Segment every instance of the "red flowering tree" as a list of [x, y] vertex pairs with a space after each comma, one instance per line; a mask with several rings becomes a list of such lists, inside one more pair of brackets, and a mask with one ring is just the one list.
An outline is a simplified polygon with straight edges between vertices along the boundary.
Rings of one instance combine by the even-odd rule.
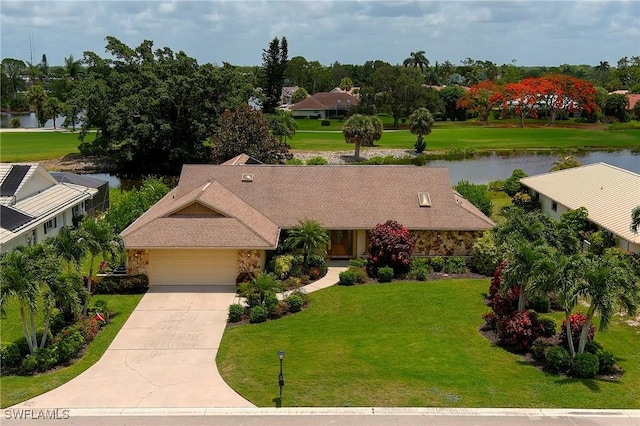
[[536, 107], [537, 108], [539, 90], [538, 87], [539, 79], [535, 78], [528, 78], [518, 82], [505, 85], [503, 92], [503, 99], [504, 107], [513, 109], [515, 113], [520, 119], [520, 127], [524, 127], [524, 121], [527, 116], [537, 117]]
[[477, 115], [479, 120], [488, 123], [489, 115], [493, 108], [501, 104], [503, 98], [501, 88], [494, 82], [486, 80], [470, 87], [469, 91], [459, 98], [456, 104], [456, 108], [463, 108], [472, 113]]
[[393, 268], [395, 276], [408, 272], [410, 265], [410, 260], [414, 247], [414, 241], [409, 230], [394, 220], [389, 220], [383, 224], [378, 224], [374, 229], [370, 231], [370, 241], [367, 268], [369, 275], [376, 276], [379, 268], [387, 266]]
[[589, 114], [594, 113], [598, 107], [596, 101], [597, 92], [593, 84], [588, 81], [565, 75], [549, 74], [538, 79], [539, 104], [543, 105], [549, 114], [549, 124], [554, 125], [557, 114], [561, 111], [572, 112], [578, 110], [582, 110]]

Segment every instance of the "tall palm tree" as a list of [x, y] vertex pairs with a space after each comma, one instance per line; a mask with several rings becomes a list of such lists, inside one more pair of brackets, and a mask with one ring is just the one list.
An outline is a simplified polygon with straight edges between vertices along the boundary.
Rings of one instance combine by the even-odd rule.
[[22, 76], [26, 69], [26, 66], [24, 62], [20, 60], [10, 58], [6, 58], [2, 60], [1, 66], [2, 68], [2, 73], [5, 74], [8, 79], [8, 82], [11, 88], [12, 99], [16, 99], [17, 92], [25, 89], [25, 83]]
[[309, 219], [299, 221], [299, 224], [288, 231], [288, 235], [284, 242], [284, 246], [289, 249], [301, 248], [303, 253], [303, 262], [307, 266], [307, 260], [312, 251], [319, 251], [326, 254], [326, 246], [329, 241], [329, 235], [319, 222]]
[[415, 144], [416, 152], [420, 153], [427, 147], [423, 140], [425, 135], [429, 135], [431, 132], [431, 128], [434, 122], [433, 116], [427, 108], [422, 107], [417, 109], [410, 115], [409, 120], [410, 121], [409, 128], [410, 132], [417, 135], [417, 140]]
[[522, 239], [518, 239], [509, 249], [507, 256], [507, 265], [503, 271], [503, 285], [507, 288], [519, 288], [518, 311], [525, 311], [526, 301], [530, 294], [534, 293], [546, 284], [546, 276], [543, 262], [545, 258], [549, 257], [553, 255], [552, 250], [546, 244], [536, 245]]
[[636, 206], [632, 211], [631, 216], [631, 225], [630, 227], [631, 231], [637, 234], [640, 227], [640, 206]]
[[375, 128], [369, 116], [367, 116], [360, 114], [355, 114], [346, 120], [342, 131], [346, 142], [355, 144], [355, 156], [356, 160], [360, 160], [360, 146], [366, 146], [374, 140], [376, 133]]
[[419, 51], [415, 52], [411, 52], [409, 57], [402, 62], [405, 67], [411, 66], [412, 67], [420, 68], [421, 72], [424, 72], [425, 69], [429, 67], [429, 61], [426, 56], [424, 51]]
[[52, 248], [55, 253], [68, 265], [67, 269], [72, 269], [79, 270], [80, 264], [86, 252], [86, 248], [81, 242], [81, 236], [79, 232], [71, 227], [64, 226], [56, 237], [51, 238], [46, 241]]
[[79, 75], [82, 69], [81, 60], [75, 60], [72, 54], [68, 58], [64, 57], [64, 68], [68, 79], [72, 80], [76, 79]]
[[47, 95], [43, 87], [39, 84], [35, 84], [27, 90], [26, 97], [26, 101], [34, 108], [39, 127], [43, 127], [47, 120], [45, 107], [47, 102]]
[[578, 291], [580, 296], [589, 302], [589, 307], [586, 314], [586, 319], [582, 329], [579, 342], [578, 353], [583, 353], [587, 342], [588, 332], [595, 314], [600, 314], [599, 328], [603, 330], [607, 328], [616, 310], [620, 309], [630, 315], [634, 315], [637, 309], [639, 294], [639, 285], [637, 277], [626, 260], [618, 258], [610, 252], [602, 256], [592, 256], [585, 262], [584, 273], [584, 279]]
[[96, 219], [92, 217], [87, 217], [82, 222], [80, 228], [81, 236], [80, 240], [90, 256], [90, 266], [87, 287], [88, 295], [85, 299], [84, 305], [82, 313], [86, 314], [92, 289], [93, 276], [95, 260], [97, 256], [101, 255], [103, 259], [111, 258], [115, 258], [121, 254], [123, 249], [121, 238], [117, 235], [106, 221]]
[[[51, 309], [46, 309], [46, 305], [51, 307], [52, 297], [47, 297], [49, 290], [49, 286], [57, 277], [59, 272], [57, 260], [52, 257], [44, 244], [36, 244], [32, 246], [22, 246], [0, 257], [0, 309], [4, 314], [4, 307], [8, 299], [15, 298], [18, 302], [24, 333], [30, 353], [33, 354], [37, 348], [44, 347], [48, 333], [49, 320], [51, 316]], [[44, 295], [44, 329], [40, 343], [38, 343], [37, 336], [35, 318], [39, 308], [40, 295]]]
[[596, 75], [603, 81], [606, 76], [606, 75], [610, 68], [608, 61], [600, 61], [599, 65], [598, 65], [594, 67], [596, 71]]

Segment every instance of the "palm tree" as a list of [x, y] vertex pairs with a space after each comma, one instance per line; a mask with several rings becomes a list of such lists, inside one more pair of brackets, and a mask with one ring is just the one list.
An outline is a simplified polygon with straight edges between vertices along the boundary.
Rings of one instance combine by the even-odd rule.
[[117, 236], [107, 222], [102, 220], [98, 220], [92, 217], [87, 217], [82, 222], [80, 227], [81, 237], [80, 241], [88, 252], [90, 256], [90, 266], [87, 284], [88, 295], [85, 299], [84, 305], [82, 313], [86, 314], [92, 289], [93, 276], [95, 260], [97, 256], [102, 255], [103, 259], [107, 259], [108, 257], [115, 258], [122, 253], [121, 237]]
[[424, 135], [429, 135], [431, 132], [431, 128], [434, 122], [433, 116], [428, 109], [422, 107], [417, 109], [410, 115], [409, 120], [410, 120], [409, 129], [413, 134], [417, 134], [417, 140], [415, 144], [416, 152], [421, 153], [426, 148], [426, 144], [423, 140]]
[[630, 228], [632, 232], [636, 233], [637, 234], [640, 227], [640, 206], [636, 206], [632, 211], [631, 215], [631, 219], [632, 219]]
[[425, 68], [429, 68], [429, 61], [425, 55], [425, 51], [418, 51], [416, 52], [411, 52], [409, 57], [403, 61], [403, 65], [406, 67], [410, 66], [420, 68], [421, 72], [423, 72]]
[[44, 89], [41, 85], [35, 84], [27, 90], [26, 96], [26, 100], [35, 110], [36, 116], [38, 123], [39, 127], [43, 127], [47, 120], [45, 108], [47, 100], [47, 95]]
[[634, 315], [637, 309], [639, 294], [638, 280], [626, 259], [618, 258], [612, 251], [601, 256], [592, 256], [586, 260], [584, 270], [584, 279], [578, 291], [579, 295], [590, 303], [586, 315], [586, 319], [582, 328], [579, 342], [578, 353], [584, 352], [588, 337], [588, 332], [596, 312], [600, 315], [599, 329], [605, 330], [608, 326], [618, 307], [630, 315]]
[[53, 126], [56, 130], [56, 120], [61, 113], [64, 105], [55, 97], [49, 97], [46, 101], [45, 108], [46, 112], [46, 116], [53, 120]]
[[539, 266], [539, 270], [543, 276], [546, 276], [548, 286], [555, 294], [556, 300], [563, 310], [565, 314], [565, 328], [570, 352], [572, 359], [576, 354], [571, 329], [570, 316], [572, 311], [578, 303], [578, 289], [583, 276], [585, 256], [579, 254], [569, 257], [556, 252], [556, 255], [541, 259]]
[[360, 146], [366, 146], [374, 140], [376, 133], [375, 128], [369, 116], [359, 114], [355, 114], [346, 120], [342, 131], [346, 142], [355, 144], [355, 156], [356, 160], [360, 160]]
[[67, 269], [72, 269], [79, 270], [80, 264], [86, 252], [86, 248], [81, 242], [81, 236], [79, 232], [70, 227], [63, 227], [57, 236], [46, 240], [53, 250], [61, 259], [67, 263]]
[[522, 239], [518, 239], [514, 244], [510, 246], [507, 256], [507, 265], [503, 271], [503, 286], [506, 288], [519, 288], [518, 311], [524, 311], [528, 296], [544, 286], [547, 282], [546, 279], [544, 259], [553, 255], [552, 251], [548, 245], [544, 244], [535, 246], [531, 243]]
[[306, 266], [309, 255], [314, 251], [321, 251], [323, 254], [326, 253], [326, 246], [329, 241], [329, 235], [319, 222], [310, 219], [300, 220], [299, 224], [288, 231], [288, 235], [284, 243], [285, 248], [291, 249], [302, 248], [304, 265]]
[[275, 114], [269, 116], [268, 122], [271, 133], [278, 138], [281, 143], [286, 143], [288, 138], [293, 138], [297, 128], [297, 124], [290, 111], [286, 110], [277, 110]]
[[594, 67], [596, 71], [596, 75], [599, 76], [601, 81], [603, 81], [606, 76], [606, 75], [609, 70], [610, 66], [608, 62], [609, 61], [600, 61], [599, 65], [598, 65]]
[[[59, 265], [47, 250], [46, 246], [42, 244], [36, 244], [31, 246], [21, 246], [12, 251], [7, 253], [0, 258], [0, 309], [4, 315], [4, 306], [9, 298], [14, 298], [18, 300], [19, 307], [24, 333], [30, 353], [33, 354], [37, 348], [45, 346], [48, 333], [49, 320], [52, 312], [50, 308], [54, 300], [53, 296], [48, 298], [50, 284], [57, 278], [59, 271]], [[37, 337], [35, 318], [39, 308], [38, 303], [41, 294], [43, 297], [44, 330], [39, 344]]]
[[68, 57], [70, 58], [64, 58], [64, 67], [67, 77], [71, 80], [76, 79], [79, 75], [82, 69], [81, 62], [80, 60], [74, 60], [73, 54]]

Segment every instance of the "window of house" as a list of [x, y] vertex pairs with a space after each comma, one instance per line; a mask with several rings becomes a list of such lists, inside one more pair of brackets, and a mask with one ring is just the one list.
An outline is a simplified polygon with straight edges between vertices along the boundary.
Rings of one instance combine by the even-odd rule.
[[553, 211], [557, 211], [557, 204], [556, 202], [552, 202], [552, 204], [551, 208]]
[[74, 217], [79, 215], [79, 206], [77, 205], [72, 207], [72, 216]]
[[53, 218], [46, 222], [45, 221], [44, 228], [44, 233], [47, 234], [51, 229], [55, 229], [57, 226], [57, 218]]

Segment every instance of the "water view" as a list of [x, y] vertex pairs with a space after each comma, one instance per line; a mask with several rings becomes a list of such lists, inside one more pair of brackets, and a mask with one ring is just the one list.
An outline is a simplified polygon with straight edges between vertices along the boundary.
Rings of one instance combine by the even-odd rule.
[[[531, 154], [505, 157], [495, 154], [490, 156], [484, 156], [472, 159], [460, 160], [436, 160], [427, 162], [427, 166], [437, 167], [448, 167], [452, 184], [455, 184], [461, 180], [467, 180], [474, 183], [485, 184], [491, 181], [508, 178], [515, 168], [523, 169], [529, 175], [534, 175], [549, 172], [554, 162], [558, 160], [558, 155], [535, 155]], [[640, 153], [624, 150], [613, 152], [592, 152], [576, 155], [583, 165], [604, 162], [640, 174]], [[140, 178], [124, 178], [108, 173], [97, 173], [87, 175], [100, 179], [108, 181], [111, 188], [130, 188], [139, 184]]]

